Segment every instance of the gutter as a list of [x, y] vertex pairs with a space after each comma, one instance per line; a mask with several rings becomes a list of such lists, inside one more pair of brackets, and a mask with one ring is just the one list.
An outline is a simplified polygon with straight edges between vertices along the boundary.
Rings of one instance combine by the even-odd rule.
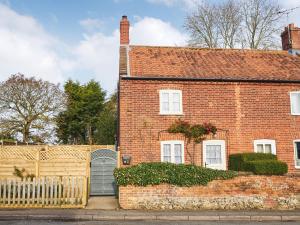
[[219, 78], [215, 79], [211, 78], [196, 78], [168, 77], [135, 77], [121, 76], [120, 78], [123, 80], [136, 80], [163, 81], [187, 81], [204, 82], [202, 81], [211, 82], [238, 82], [257, 83], [300, 83], [300, 80], [266, 80], [252, 79], [254, 80], [248, 79], [250, 80], [242, 79], [225, 79]]

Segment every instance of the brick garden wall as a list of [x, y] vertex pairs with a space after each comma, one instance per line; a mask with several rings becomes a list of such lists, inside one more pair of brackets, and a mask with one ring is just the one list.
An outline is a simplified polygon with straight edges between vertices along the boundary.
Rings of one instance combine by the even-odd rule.
[[[213, 122], [220, 130], [215, 138], [226, 141], [227, 156], [233, 153], [254, 151], [253, 140], [258, 139], [272, 139], [276, 141], [277, 155], [279, 159], [288, 163], [289, 172], [298, 172], [295, 168], [293, 140], [300, 139], [300, 116], [292, 116], [290, 110], [290, 91], [300, 91], [300, 84], [253, 83], [207, 82], [159, 81], [127, 80], [120, 79], [120, 149], [121, 155], [132, 155], [132, 164], [137, 164], [141, 162], [161, 161], [160, 141], [167, 140], [183, 140], [182, 136], [174, 134], [169, 134], [165, 131], [178, 118], [194, 123]], [[177, 116], [159, 115], [159, 93], [160, 89], [177, 89], [182, 90], [183, 106], [183, 116]], [[195, 145], [191, 143], [186, 147], [185, 158], [186, 163], [194, 162], [198, 165], [202, 165], [202, 144]]]
[[178, 187], [165, 184], [161, 185], [142, 187], [128, 186], [119, 188], [119, 202], [122, 209], [149, 209], [154, 210], [185, 209], [189, 210], [222, 209], [291, 209], [300, 208], [300, 177], [274, 176], [269, 177], [261, 176], [245, 176], [235, 178], [231, 180], [216, 180], [211, 182], [206, 186]]

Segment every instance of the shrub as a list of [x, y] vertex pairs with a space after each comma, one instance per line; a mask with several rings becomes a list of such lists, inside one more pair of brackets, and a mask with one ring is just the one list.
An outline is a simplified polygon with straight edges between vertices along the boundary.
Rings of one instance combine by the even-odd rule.
[[181, 186], [205, 185], [210, 181], [218, 179], [230, 179], [238, 175], [233, 171], [227, 171], [215, 170], [193, 165], [176, 164], [168, 163], [154, 162], [156, 163], [142, 163], [134, 166], [123, 168], [119, 168], [115, 169], [114, 174], [117, 184], [121, 186], [133, 185], [138, 186], [156, 185], [164, 183]]
[[249, 161], [244, 163], [244, 168], [246, 171], [250, 171], [258, 175], [283, 175], [287, 173], [288, 171], [288, 167], [286, 163], [281, 161], [273, 160], [258, 160], [254, 161]]
[[240, 153], [238, 154], [233, 154], [229, 156], [229, 168], [230, 170], [239, 171], [247, 171], [244, 167], [245, 162], [251, 161], [270, 160], [277, 160], [277, 156], [272, 154], [258, 153]]
[[25, 168], [20, 169], [15, 166], [14, 165], [14, 170], [13, 175], [22, 179], [22, 181], [25, 177], [25, 179], [30, 178], [30, 180], [34, 180], [32, 179], [36, 176], [33, 174], [31, 174], [26, 171]]
[[229, 156], [229, 169], [237, 171], [249, 171], [259, 175], [282, 175], [286, 173], [287, 173], [288, 169], [287, 163], [280, 161], [277, 160], [277, 156], [272, 154], [258, 153], [242, 153], [240, 154], [234, 154]]

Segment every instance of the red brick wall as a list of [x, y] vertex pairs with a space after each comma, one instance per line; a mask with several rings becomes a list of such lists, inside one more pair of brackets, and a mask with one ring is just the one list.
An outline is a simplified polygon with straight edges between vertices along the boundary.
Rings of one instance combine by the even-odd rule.
[[216, 180], [211, 182], [206, 186], [181, 187], [173, 186], [166, 184], [153, 186], [139, 187], [135, 186], [119, 187], [119, 200], [120, 206], [124, 209], [152, 209], [156, 210], [165, 209], [289, 209], [300, 208], [300, 177], [273, 176], [269, 177], [263, 176], [249, 176], [245, 177], [238, 177], [231, 180]]
[[[226, 147], [227, 155], [233, 153], [254, 151], [253, 140], [258, 139], [275, 139], [278, 158], [288, 163], [290, 172], [295, 172], [293, 140], [300, 139], [300, 116], [292, 116], [290, 112], [290, 91], [300, 91], [300, 84], [250, 83], [209, 82], [157, 81], [129, 80], [120, 80], [120, 147], [121, 155], [132, 155], [132, 163], [136, 164], [141, 162], [160, 161], [160, 140], [184, 140], [180, 135], [169, 134], [165, 131], [178, 117], [193, 123], [213, 122], [219, 130], [216, 139], [226, 140]], [[182, 89], [183, 107], [183, 116], [177, 116], [159, 115], [159, 89]], [[202, 165], [202, 148], [201, 144], [195, 146], [188, 144], [185, 154], [185, 162], [189, 163], [193, 161], [198, 165]]]

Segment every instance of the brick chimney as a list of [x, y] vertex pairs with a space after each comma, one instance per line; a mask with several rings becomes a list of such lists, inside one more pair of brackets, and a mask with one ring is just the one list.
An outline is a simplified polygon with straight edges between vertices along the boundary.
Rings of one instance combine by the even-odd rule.
[[129, 43], [129, 30], [130, 24], [128, 20], [126, 15], [122, 16], [122, 18], [120, 22], [120, 44], [123, 45], [128, 45]]
[[285, 50], [289, 51], [292, 54], [300, 54], [300, 28], [295, 26], [293, 23], [291, 24], [289, 24], [281, 34], [282, 42], [282, 49]]

